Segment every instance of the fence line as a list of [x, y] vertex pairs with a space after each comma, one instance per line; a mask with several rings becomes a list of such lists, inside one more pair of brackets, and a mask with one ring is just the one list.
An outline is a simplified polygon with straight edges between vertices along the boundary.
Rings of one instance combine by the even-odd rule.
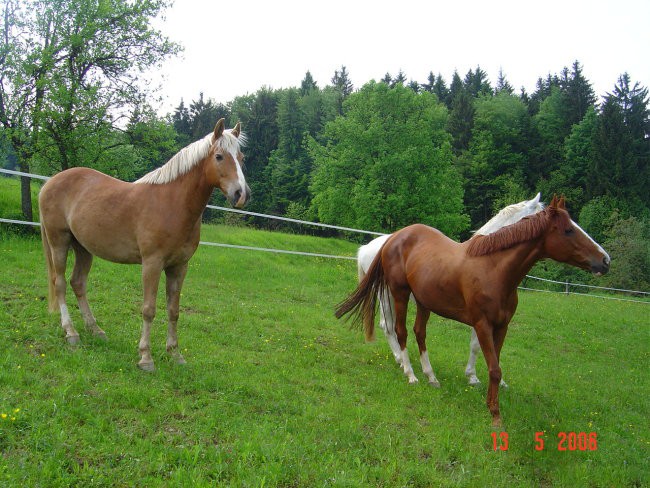
[[[307, 221], [291, 218], [241, 210], [232, 208], [209, 205], [205, 207], [212, 209], [247, 215], [249, 216], [260, 217], [288, 222], [325, 228], [366, 234], [380, 236], [385, 234], [383, 233], [333, 225]], [[0, 168], [0, 172], [18, 176], [22, 176], [44, 180], [48, 180], [50, 178], [45, 176], [29, 173], [4, 169]]]
[[[526, 278], [565, 286], [565, 291], [561, 292], [524, 287], [520, 286], [520, 290], [554, 293], [572, 294], [614, 300], [650, 304], [650, 301], [610, 297], [569, 291], [569, 287], [581, 287], [609, 291], [646, 295], [650, 295], [650, 292], [603, 287], [576, 283], [563, 282], [527, 275]], [[207, 246], [276, 253], [347, 260], [357, 260], [352, 256], [343, 256], [268, 248], [201, 241], [198, 243]], [[260, 217], [275, 219], [295, 223], [318, 226], [334, 229], [380, 236], [386, 234], [307, 221], [246, 211], [225, 207], [207, 205], [207, 208]], [[24, 176], [48, 181], [49, 177], [0, 168], [0, 173], [5, 173], [17, 176]], [[10, 219], [0, 218], [0, 222], [36, 226], [40, 226], [40, 223]]]
[[616, 288], [603, 287], [599, 286], [582, 284], [557, 281], [533, 276], [526, 275], [526, 278], [528, 278], [550, 283], [559, 284], [566, 285], [564, 286], [583, 287], [611, 291], [639, 294], [650, 295], [650, 292], [639, 291], [635, 290], [631, 290]]

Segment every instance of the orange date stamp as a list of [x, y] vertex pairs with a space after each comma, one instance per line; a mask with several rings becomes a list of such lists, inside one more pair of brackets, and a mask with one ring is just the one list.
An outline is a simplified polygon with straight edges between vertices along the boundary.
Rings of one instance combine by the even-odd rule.
[[[596, 451], [598, 447], [597, 433], [593, 432], [559, 432], [555, 441], [547, 441], [545, 432], [535, 432], [534, 437], [534, 449], [537, 451], [543, 451], [549, 448], [554, 448], [560, 451]], [[504, 431], [500, 432], [491, 432], [492, 448], [495, 451], [507, 451], [510, 446], [508, 433]]]

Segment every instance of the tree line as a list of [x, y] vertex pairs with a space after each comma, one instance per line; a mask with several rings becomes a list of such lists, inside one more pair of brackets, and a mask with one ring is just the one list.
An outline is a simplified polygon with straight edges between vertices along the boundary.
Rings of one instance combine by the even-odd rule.
[[[172, 113], [161, 118], [150, 106], [153, 94], [136, 82], [137, 74], [180, 50], [146, 22], [167, 7], [163, 0], [132, 3], [120, 0], [109, 3], [68, 0], [38, 2], [3, 0], [0, 49], [0, 153], [2, 165], [49, 175], [72, 166], [89, 166], [130, 181], [168, 160], [179, 149], [210, 132], [218, 118], [225, 117], [230, 127], [240, 120], [247, 135], [245, 172], [253, 194], [250, 210], [389, 233], [415, 221], [433, 225], [454, 238], [463, 240], [505, 205], [531, 197], [540, 190], [547, 201], [555, 193], [566, 195], [571, 213], [592, 236], [619, 257], [620, 266], [613, 267], [608, 283], [623, 287], [650, 287], [650, 122], [647, 89], [625, 73], [616, 78], [611, 91], [597, 98], [578, 61], [556, 73], [540, 77], [533, 92], [516, 91], [501, 72], [494, 85], [479, 66], [462, 76], [455, 71], [449, 82], [432, 71], [424, 82], [411, 81], [401, 72], [354, 87], [345, 65], [335, 71], [328, 85], [320, 88], [308, 71], [298, 86], [284, 89], [261, 88], [255, 93], [219, 103], [202, 93], [187, 103], [182, 99]], [[28, 187], [23, 193], [23, 217], [32, 218]], [[250, 217], [249, 225], [273, 226], [278, 224]], [[571, 272], [549, 269], [551, 276]]]

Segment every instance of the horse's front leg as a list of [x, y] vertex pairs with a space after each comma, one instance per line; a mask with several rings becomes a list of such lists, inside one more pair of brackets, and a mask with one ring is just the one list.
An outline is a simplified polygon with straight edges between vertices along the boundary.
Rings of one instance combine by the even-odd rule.
[[157, 261], [144, 261], [142, 267], [143, 295], [143, 305], [142, 309], [143, 323], [141, 338], [139, 344], [139, 350], [141, 358], [138, 364], [139, 368], [146, 371], [155, 371], [154, 362], [151, 353], [150, 337], [151, 327], [156, 311], [156, 303], [157, 293], [162, 267]]
[[494, 427], [501, 427], [501, 419], [498, 398], [499, 384], [502, 378], [502, 374], [494, 341], [494, 330], [492, 325], [483, 319], [474, 326], [482, 350], [485, 358], [489, 374], [489, 384], [486, 402], [492, 416]]
[[184, 279], [186, 275], [188, 264], [183, 262], [183, 264], [171, 267], [165, 269], [166, 279], [167, 313], [168, 311], [168, 332], [166, 346], [167, 351], [178, 364], [185, 364], [186, 362], [179, 350], [178, 346], [177, 331], [177, 324], [179, 316], [180, 300], [180, 294]]

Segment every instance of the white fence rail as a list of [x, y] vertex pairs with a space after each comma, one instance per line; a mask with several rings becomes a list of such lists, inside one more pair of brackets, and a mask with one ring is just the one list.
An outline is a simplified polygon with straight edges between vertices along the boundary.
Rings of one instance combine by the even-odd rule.
[[[563, 286], [564, 291], [547, 290], [520, 286], [522, 290], [580, 295], [597, 298], [650, 304], [649, 300], [640, 300], [629, 298], [624, 298], [571, 291], [571, 288], [582, 288], [599, 290], [607, 292], [632, 294], [650, 298], [650, 292], [603, 287], [583, 284], [557, 281], [526, 275], [526, 279], [534, 280]], [[369, 231], [307, 221], [290, 218], [259, 213], [224, 207], [208, 205], [207, 208], [252, 216], [272, 219], [305, 225], [309, 225], [331, 229], [379, 236], [385, 234]], [[200, 245], [247, 250], [316, 257], [349, 260], [356, 260], [356, 256], [345, 256], [286, 250], [201, 241]], [[50, 177], [0, 168], [0, 172], [16, 176], [20, 176], [44, 180], [48, 180]], [[10, 219], [0, 218], [0, 222], [23, 225], [40, 226], [41, 223]]]

